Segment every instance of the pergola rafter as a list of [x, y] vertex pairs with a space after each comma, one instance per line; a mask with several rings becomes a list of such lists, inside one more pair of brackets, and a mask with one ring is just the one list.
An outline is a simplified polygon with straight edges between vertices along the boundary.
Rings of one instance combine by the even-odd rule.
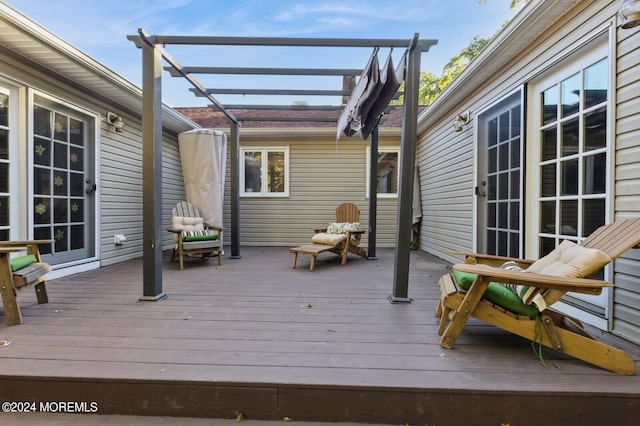
[[[229, 94], [328, 96], [348, 96], [350, 90], [288, 89], [260, 89], [206, 88], [195, 79], [194, 74], [298, 75], [311, 76], [339, 76], [351, 78], [360, 74], [363, 70], [338, 68], [278, 68], [183, 66], [166, 51], [166, 45], [239, 46], [365, 48], [403, 48], [407, 50], [402, 133], [401, 142], [395, 259], [393, 291], [389, 296], [390, 302], [409, 302], [408, 289], [409, 258], [412, 217], [413, 172], [415, 165], [417, 130], [418, 95], [421, 54], [437, 43], [437, 40], [420, 40], [417, 33], [410, 39], [314, 38], [191, 36], [175, 36], [149, 35], [140, 28], [137, 35], [127, 36], [143, 53], [143, 260], [144, 284], [142, 300], [159, 300], [166, 296], [162, 293], [161, 210], [162, 191], [161, 178], [162, 163], [161, 154], [162, 133], [161, 114], [161, 85], [162, 59], [170, 65], [164, 68], [171, 76], [185, 78], [193, 87], [190, 91], [211, 101], [210, 107], [222, 112], [230, 121], [231, 187], [231, 258], [239, 258], [239, 177], [238, 172], [239, 150], [239, 118], [230, 112], [231, 108], [220, 103], [214, 95]], [[373, 257], [375, 257], [375, 227], [377, 204], [376, 173], [370, 175], [369, 234], [373, 236]], [[373, 171], [377, 166], [377, 125], [371, 135], [371, 166]], [[288, 117], [275, 117], [263, 115], [242, 117], [252, 121], [298, 121]], [[290, 105], [288, 109], [333, 109], [332, 105], [320, 106]], [[245, 109], [269, 109], [263, 105], [244, 105]], [[312, 117], [300, 121], [326, 121], [326, 118]]]

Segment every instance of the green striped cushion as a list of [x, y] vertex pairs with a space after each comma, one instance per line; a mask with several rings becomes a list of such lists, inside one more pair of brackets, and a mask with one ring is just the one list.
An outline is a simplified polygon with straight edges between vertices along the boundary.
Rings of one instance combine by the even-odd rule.
[[20, 256], [10, 259], [10, 266], [12, 273], [23, 268], [36, 262], [36, 257], [32, 254], [28, 255]]
[[[496, 282], [490, 282], [482, 298], [484, 298], [501, 307], [515, 313], [528, 316], [532, 318], [538, 315], [538, 311], [536, 307], [531, 305], [525, 305], [517, 294], [512, 291], [504, 285]], [[461, 272], [454, 269], [452, 273], [458, 285], [467, 291], [478, 275], [474, 274]]]
[[218, 238], [218, 234], [213, 232], [209, 232], [207, 229], [203, 231], [182, 231], [182, 237], [184, 242], [200, 241], [217, 240]]

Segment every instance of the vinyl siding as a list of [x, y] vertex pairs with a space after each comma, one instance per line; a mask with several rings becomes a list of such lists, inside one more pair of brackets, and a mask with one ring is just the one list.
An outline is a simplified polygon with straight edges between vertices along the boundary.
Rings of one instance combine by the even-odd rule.
[[[142, 255], [143, 214], [142, 209], [142, 137], [141, 122], [132, 117], [122, 116], [126, 126], [123, 132], [115, 133], [103, 122], [101, 130], [100, 175], [100, 213], [102, 226], [100, 235], [101, 257], [101, 265], [105, 266], [138, 257]], [[178, 201], [184, 200], [184, 188], [177, 140], [177, 136], [165, 134], [163, 138], [162, 151], [162, 231], [171, 225], [171, 211]], [[161, 232], [163, 249], [170, 249], [173, 245], [170, 232]], [[124, 244], [117, 246], [113, 244], [114, 234], [123, 234], [128, 238]]]
[[[369, 201], [366, 195], [366, 148], [369, 142], [354, 138], [337, 142], [332, 139], [285, 138], [274, 140], [244, 139], [241, 132], [241, 147], [258, 146], [289, 146], [289, 197], [240, 197], [240, 244], [250, 246], [293, 246], [310, 242], [314, 229], [324, 227], [335, 220], [335, 207], [344, 202], [354, 202], [360, 209], [360, 225], [367, 230], [369, 217]], [[397, 209], [397, 198], [378, 198], [377, 247], [392, 247], [395, 243], [395, 225]], [[225, 228], [230, 229], [230, 164], [228, 159], [225, 199]], [[380, 146], [398, 146], [399, 140], [384, 140], [380, 139]], [[360, 245], [366, 247], [368, 242], [366, 233]], [[230, 243], [230, 231], [225, 237], [225, 242]]]
[[[427, 109], [424, 119], [427, 124], [419, 136], [418, 157], [423, 208], [423, 216], [420, 238], [420, 248], [444, 259], [454, 262], [461, 260], [448, 254], [449, 250], [472, 250], [475, 227], [473, 222], [474, 126], [474, 120], [459, 133], [454, 132], [451, 124], [457, 114], [470, 109], [473, 116], [546, 72], [596, 35], [605, 33], [612, 23], [617, 24], [615, 17], [620, 5], [619, 1], [581, 1], [565, 13], [551, 16], [553, 21], [545, 29], [530, 28], [525, 31], [539, 31], [534, 41], [524, 43], [518, 40], [525, 32], [515, 35], [507, 42], [511, 46], [518, 46], [518, 52], [502, 67], [483, 80], [476, 78], [472, 64], [469, 68], [470, 76], [466, 81], [443, 93], [449, 100], [436, 102], [433, 110]], [[616, 80], [614, 89], [616, 93], [614, 154], [615, 158], [613, 212], [615, 219], [640, 216], [640, 76], [640, 52], [637, 47], [639, 29], [625, 30], [614, 28]], [[615, 263], [615, 281], [613, 317], [613, 332], [633, 341], [640, 342], [640, 250], [632, 250]], [[538, 257], [526, 252], [527, 257]], [[486, 66], [493, 67], [491, 60]]]
[[[638, 124], [640, 120], [640, 52], [637, 47], [638, 30], [626, 30], [618, 29], [617, 34], [616, 116], [615, 187], [615, 206], [616, 218], [637, 217], [640, 213], [640, 128]], [[613, 332], [640, 344], [640, 270], [640, 250], [632, 250], [621, 257], [615, 264], [614, 312]]]
[[[104, 266], [142, 256], [142, 135], [140, 118], [127, 115], [93, 96], [69, 86], [57, 79], [56, 75], [30, 62], [8, 55], [0, 57], [4, 72], [9, 72], [11, 77], [20, 81], [20, 85], [32, 88], [95, 113], [99, 121], [98, 154], [96, 168], [99, 172], [96, 212], [96, 218], [99, 234], [98, 248], [100, 264]], [[165, 133], [163, 140], [163, 230], [169, 226], [171, 209], [176, 203], [185, 198], [176, 135]], [[125, 127], [123, 132], [115, 134], [103, 120], [107, 110], [123, 116]], [[113, 245], [113, 236], [122, 232], [127, 238], [127, 242], [120, 246]], [[171, 247], [171, 235], [162, 233], [163, 247], [167, 248]]]

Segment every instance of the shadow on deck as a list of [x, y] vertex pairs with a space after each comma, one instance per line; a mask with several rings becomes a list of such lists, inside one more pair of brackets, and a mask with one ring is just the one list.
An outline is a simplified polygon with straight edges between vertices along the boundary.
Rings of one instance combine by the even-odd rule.
[[[295, 270], [291, 268], [291, 255], [286, 248], [244, 247], [241, 259], [225, 259], [219, 268], [215, 261], [189, 261], [181, 273], [176, 263], [164, 262], [163, 289], [168, 298], [159, 302], [138, 302], [142, 292], [142, 263], [140, 259], [48, 282], [50, 304], [38, 305], [31, 288], [19, 294], [25, 324], [8, 328], [0, 314], [0, 338], [12, 343], [0, 349], [0, 400], [5, 401], [68, 401], [85, 403], [102, 414], [224, 418], [235, 418], [240, 414], [246, 419], [441, 425], [635, 424], [640, 412], [640, 376], [619, 376], [549, 350], [543, 351], [548, 370], [541, 365], [526, 341], [472, 319], [451, 351], [440, 348], [435, 313], [438, 296], [437, 280], [451, 265], [422, 252], [412, 252], [409, 289], [411, 304], [390, 304], [387, 300], [393, 284], [393, 249], [378, 249], [378, 260], [350, 257], [345, 267], [333, 253], [320, 254], [313, 273], [302, 256]], [[601, 338], [628, 351], [638, 364], [640, 347], [605, 333]]]

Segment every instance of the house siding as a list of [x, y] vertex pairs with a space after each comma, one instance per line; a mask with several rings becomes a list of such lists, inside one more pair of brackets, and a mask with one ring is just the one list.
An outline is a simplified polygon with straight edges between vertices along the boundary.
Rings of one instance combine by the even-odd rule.
[[[617, 29], [616, 84], [616, 120], [615, 133], [616, 137], [615, 156], [615, 213], [617, 219], [637, 217], [640, 212], [640, 128], [638, 124], [640, 120], [640, 51], [638, 47], [638, 31]], [[622, 256], [615, 264], [615, 275], [613, 332], [640, 343], [640, 270], [640, 250], [634, 250]]]
[[[324, 227], [335, 220], [335, 207], [344, 202], [354, 202], [361, 210], [360, 225], [367, 230], [369, 217], [369, 200], [366, 196], [366, 149], [370, 142], [355, 138], [341, 139], [337, 144], [335, 139], [285, 137], [277, 139], [243, 138], [241, 131], [241, 147], [260, 146], [289, 146], [289, 197], [240, 197], [239, 217], [241, 233], [240, 238], [241, 245], [254, 246], [290, 246], [308, 243], [315, 229]], [[395, 225], [397, 210], [397, 198], [378, 198], [377, 215], [377, 247], [392, 247], [395, 243]], [[231, 221], [230, 202], [230, 161], [228, 157], [227, 176], [225, 186], [225, 228], [229, 229]], [[380, 146], [398, 146], [398, 139], [381, 139]], [[366, 247], [369, 235], [365, 234], [360, 246]], [[226, 243], [231, 241], [230, 232], [224, 236]]]
[[[100, 158], [101, 193], [100, 212], [102, 226], [100, 236], [100, 245], [102, 250], [101, 265], [106, 266], [141, 256], [142, 252], [143, 213], [142, 170], [142, 133], [140, 121], [124, 115], [123, 120], [127, 123], [125, 132], [118, 133], [112, 132], [104, 122], [101, 129], [102, 139]], [[163, 190], [162, 205], [162, 245], [165, 250], [173, 247], [172, 235], [164, 230], [171, 225], [171, 211], [178, 201], [184, 200], [184, 187], [177, 141], [177, 136], [164, 133], [162, 145], [162, 186]], [[117, 246], [113, 244], [114, 234], [124, 234], [127, 238], [127, 243]]]
[[[99, 176], [97, 183], [96, 225], [99, 231], [99, 239], [96, 243], [99, 263], [102, 267], [142, 256], [142, 141], [141, 118], [126, 114], [100, 100], [92, 93], [85, 93], [56, 78], [55, 73], [47, 72], [37, 65], [12, 55], [0, 56], [1, 75], [15, 82], [19, 86], [33, 89], [84, 109], [97, 115], [98, 125], [96, 169]], [[184, 189], [176, 134], [165, 131], [163, 135], [162, 157], [163, 161], [163, 207], [162, 230], [166, 229], [171, 223], [171, 209], [176, 203], [184, 198]], [[124, 131], [120, 133], [114, 132], [103, 119], [107, 111], [112, 111], [122, 116], [125, 123]], [[165, 250], [172, 247], [171, 235], [167, 232], [162, 233], [162, 243]], [[127, 238], [126, 243], [116, 246], [112, 237], [116, 234], [124, 234]], [[21, 223], [21, 234], [26, 235], [27, 223]], [[20, 140], [21, 149], [26, 149], [25, 141]], [[26, 192], [26, 186], [20, 189]]]
[[[451, 123], [459, 112], [471, 110], [473, 115], [489, 107], [545, 72], [598, 34], [606, 33], [613, 23], [615, 29], [612, 33], [616, 74], [615, 82], [616, 104], [614, 111], [615, 130], [614, 155], [615, 159], [613, 211], [614, 219], [621, 219], [640, 215], [640, 92], [640, 52], [637, 48], [638, 30], [623, 30], [617, 27], [615, 17], [620, 5], [617, 1], [582, 1], [554, 16], [555, 10], [546, 11], [554, 22], [546, 28], [535, 29], [530, 26], [509, 40], [510, 46], [518, 46], [517, 53], [501, 68], [483, 80], [470, 78], [456, 92], [456, 81], [441, 95], [450, 98], [434, 105], [422, 118], [427, 123], [419, 137], [418, 158], [423, 208], [423, 216], [420, 237], [420, 248], [451, 262], [461, 261], [449, 254], [449, 250], [473, 250], [475, 229], [473, 205], [475, 124], [474, 120], [459, 133], [454, 133]], [[614, 264], [615, 276], [614, 305], [612, 323], [613, 332], [636, 342], [640, 341], [640, 260], [637, 249], [628, 253]], [[533, 37], [535, 30], [540, 35], [525, 43], [518, 39], [524, 35]], [[524, 256], [537, 258], [536, 254], [529, 252]], [[534, 224], [526, 223], [529, 230]]]

